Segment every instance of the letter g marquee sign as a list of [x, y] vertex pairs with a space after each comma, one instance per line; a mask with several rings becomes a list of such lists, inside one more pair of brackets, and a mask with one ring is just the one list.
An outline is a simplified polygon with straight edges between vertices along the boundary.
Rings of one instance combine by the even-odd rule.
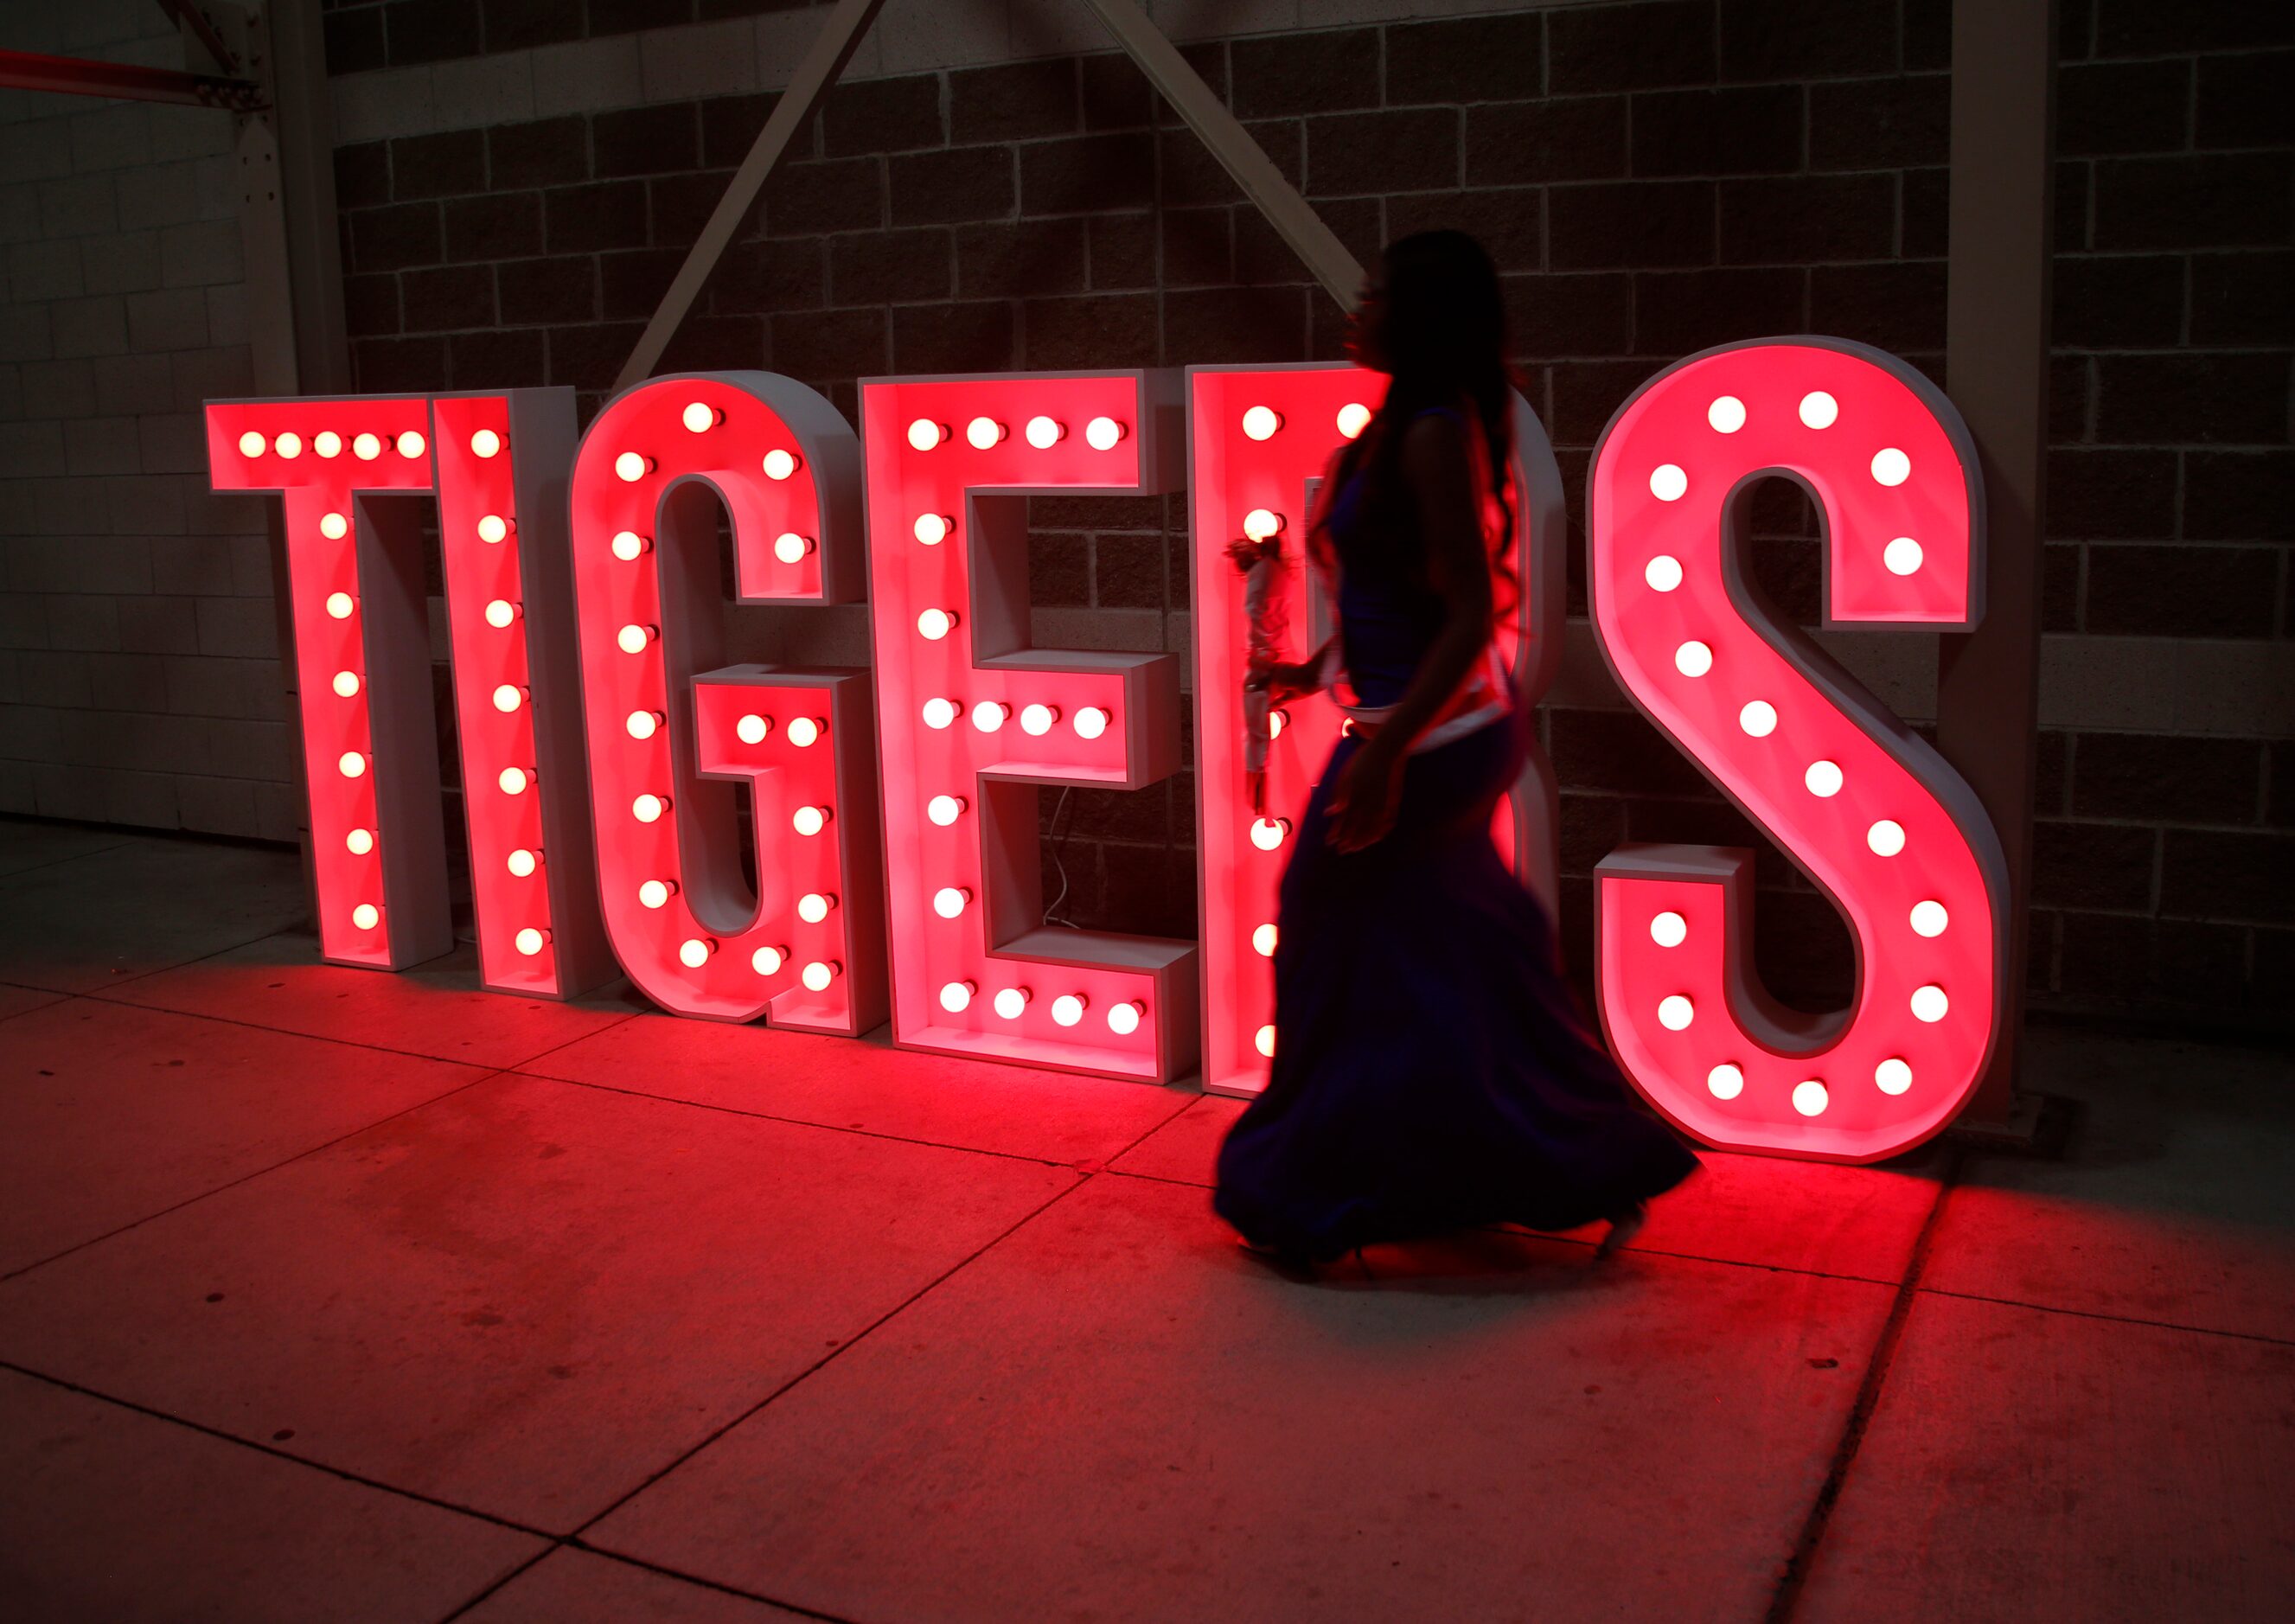
[[[482, 981], [527, 996], [572, 997], [621, 972], [671, 1013], [857, 1036], [889, 1016], [899, 1045], [1158, 1082], [1203, 1070], [1216, 1091], [1255, 1091], [1272, 1049], [1273, 883], [1338, 714], [1322, 696], [1292, 702], [1269, 764], [1267, 815], [1252, 812], [1237, 740], [1242, 582], [1223, 554], [1235, 533], [1300, 535], [1327, 458], [1370, 417], [1381, 380], [1344, 366], [864, 379], [860, 437], [812, 389], [770, 373], [655, 378], [614, 398], [576, 445], [569, 390], [210, 403], [206, 412], [214, 488], [282, 494], [321, 955], [331, 962], [397, 970], [450, 946], [416, 495], [436, 496]], [[1821, 1022], [1783, 1012], [1751, 971], [1751, 853], [1709, 847], [1625, 846], [1598, 868], [1598, 1000], [1619, 1061], [1655, 1108], [1708, 1144], [1852, 1162], [1894, 1155], [1946, 1126], [1981, 1077], [1998, 1024], [2007, 891], [1997, 840], [1972, 794], [1932, 749], [1759, 599], [1741, 567], [1750, 487], [1767, 475], [1803, 484], [1825, 518], [1827, 623], [1964, 629], [1981, 616], [1976, 461], [1950, 404], [1907, 367], [1859, 346], [1806, 338], [1736, 346], [1685, 360], [1644, 386], [1604, 433], [1589, 481], [1588, 582], [1599, 643], [1629, 698], [1821, 886], [1852, 925], [1859, 973], [1853, 1008]], [[1156, 493], [1187, 486], [1193, 516], [1197, 820], [1205, 901], [1202, 943], [1045, 927], [1038, 876], [1036, 797], [1047, 785], [1139, 788], [1180, 766], [1181, 674], [1177, 657], [1037, 649], [1029, 637], [1025, 498], [1051, 492]], [[1517, 405], [1520, 616], [1502, 632], [1526, 700], [1542, 694], [1559, 647], [1563, 508], [1559, 474], [1535, 418]], [[870, 602], [871, 670], [722, 665], [720, 516], [740, 602]], [[1536, 753], [1495, 832], [1527, 883], [1552, 898], [1553, 776]], [[1293, 620], [1320, 630], [1328, 608], [1302, 593]]]

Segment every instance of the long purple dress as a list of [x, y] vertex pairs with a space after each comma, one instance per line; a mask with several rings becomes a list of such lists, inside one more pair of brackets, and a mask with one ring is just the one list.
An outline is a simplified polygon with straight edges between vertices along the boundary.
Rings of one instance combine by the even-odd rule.
[[[1495, 807], [1523, 764], [1531, 716], [1518, 702], [1507, 716], [1409, 758], [1394, 828], [1368, 850], [1343, 855], [1327, 845], [1329, 796], [1359, 740], [1344, 737], [1334, 748], [1297, 831], [1280, 888], [1274, 967], [1278, 1041], [1269, 1086], [1232, 1127], [1218, 1158], [1215, 1210], [1252, 1242], [1313, 1259], [1330, 1259], [1355, 1247], [1505, 1221], [1557, 1230], [1607, 1217], [1680, 1182], [1698, 1163], [1669, 1127], [1638, 1108], [1618, 1068], [1589, 1028], [1560, 967], [1552, 926], [1540, 903], [1500, 861], [1490, 833]], [[1339, 634], [1351, 683], [1364, 706], [1397, 701], [1444, 622], [1442, 600], [1369, 533], [1359, 473], [1340, 490], [1327, 520], [1340, 564]]]

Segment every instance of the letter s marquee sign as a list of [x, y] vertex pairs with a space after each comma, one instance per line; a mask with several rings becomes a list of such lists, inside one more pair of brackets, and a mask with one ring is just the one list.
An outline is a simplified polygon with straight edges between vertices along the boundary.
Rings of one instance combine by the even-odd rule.
[[[282, 492], [322, 957], [397, 970], [450, 947], [419, 534], [409, 499], [432, 493], [437, 506], [482, 981], [527, 996], [574, 997], [621, 972], [669, 1012], [857, 1036], [890, 1015], [896, 1044], [1160, 1083], [1205, 1067], [1214, 1090], [1254, 1093], [1278, 1034], [1269, 1023], [1271, 876], [1332, 727], [1321, 700], [1302, 701], [1263, 821], [1248, 812], [1232, 740], [1236, 649], [1198, 649], [1197, 810], [1213, 940], [1197, 943], [1044, 927], [1034, 804], [1044, 785], [1144, 788], [1180, 768], [1180, 670], [1177, 656], [1037, 649], [1028, 635], [1025, 497], [1041, 493], [1176, 491], [1192, 472], [1194, 620], [1199, 643], [1240, 624], [1243, 580], [1221, 557], [1236, 522], [1297, 532], [1324, 454], [1361, 429], [1379, 381], [1343, 366], [863, 379], [859, 437], [816, 392], [771, 373], [656, 378], [614, 398], [576, 445], [570, 390], [215, 403], [206, 409], [213, 487]], [[1598, 868], [1601, 1016], [1626, 1073], [1661, 1113], [1710, 1145], [1865, 1162], [1910, 1147], [1949, 1122], [1981, 1077], [1998, 1024], [2007, 889], [1997, 840], [1972, 794], [1931, 749], [1796, 631], [1767, 614], [1740, 568], [1749, 488], [1766, 475], [1801, 482], [1825, 516], [1827, 621], [1956, 630], [1978, 619], [1981, 510], [1972, 448], [1944, 396], [1888, 356], [1838, 341], [1788, 339], [1711, 351], [1662, 372], [1621, 410], [1597, 449], [1589, 498], [1589, 596], [1603, 651], [1631, 700], [1780, 844], [1850, 920], [1858, 955], [1858, 1000], [1842, 1016], [1795, 1024], [1751, 972], [1751, 853], [1710, 847], [1625, 846]], [[870, 602], [873, 670], [721, 666], [720, 519], [740, 602]], [[1541, 693], [1559, 652], [1561, 492], [1542, 431], [1518, 404], [1521, 614], [1505, 631], [1526, 702]], [[1552, 776], [1535, 753], [1497, 834], [1535, 890], [1552, 895]]]

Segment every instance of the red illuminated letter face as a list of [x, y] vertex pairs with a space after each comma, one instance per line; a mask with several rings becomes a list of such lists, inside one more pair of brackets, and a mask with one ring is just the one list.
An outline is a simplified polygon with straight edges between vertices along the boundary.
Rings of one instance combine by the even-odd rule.
[[1859, 951], [1856, 1002], [1826, 1030], [1800, 1030], [1760, 992], [1751, 968], [1752, 854], [1713, 847], [1625, 846], [1598, 868], [1599, 1004], [1614, 1052], [1636, 1084], [1668, 1118], [1710, 1144], [1848, 1161], [1874, 1161], [1915, 1145], [1949, 1122], [1982, 1074], [1998, 1018], [2005, 875], [1997, 839], [1973, 794], [1932, 750], [1793, 628], [1766, 616], [1740, 574], [1746, 509], [1758, 476], [1784, 474], [1809, 489], [1825, 526], [1828, 622], [1964, 630], [1978, 618], [1979, 486], [1972, 445], [1942, 393], [1887, 355], [1848, 343], [1771, 342], [1725, 348], [1686, 360], [1649, 382], [1620, 411], [1597, 446], [1589, 501], [1589, 590], [1605, 656], [1632, 700], [1800, 864], [1849, 918]]
[[[615, 953], [635, 985], [672, 1013], [743, 1022], [770, 1010], [773, 1024], [855, 1035], [883, 1019], [882, 894], [867, 673], [723, 666], [718, 513], [731, 519], [738, 597], [744, 603], [822, 603], [860, 595], [859, 453], [850, 428], [818, 394], [776, 374], [738, 372], [655, 379], [613, 400], [587, 431], [573, 469], [571, 505], [583, 690], [601, 906]], [[736, 786], [748, 788], [750, 875], [745, 875]]]
[[1197, 1058], [1195, 943], [1044, 927], [1039, 875], [1037, 794], [1043, 784], [1135, 789], [1167, 775], [1178, 763], [1178, 663], [1169, 656], [1041, 650], [1030, 646], [1025, 499], [1029, 493], [1147, 493], [1166, 488], [1179, 428], [1175, 376], [1129, 371], [1093, 374], [864, 380], [862, 386], [879, 728], [882, 749], [895, 1038], [902, 1046], [1158, 1081], [1186, 1073]]
[[[1333, 453], [1365, 428], [1384, 390], [1384, 379], [1348, 365], [1311, 364], [1278, 368], [1189, 368], [1197, 780], [1205, 997], [1205, 1087], [1213, 1092], [1249, 1096], [1263, 1089], [1275, 1041], [1271, 971], [1278, 889], [1291, 836], [1338, 735], [1341, 715], [1327, 694], [1287, 701], [1268, 753], [1266, 816], [1255, 814], [1246, 788], [1242, 690], [1248, 642], [1244, 577], [1225, 552], [1232, 537], [1275, 533], [1284, 541], [1291, 658], [1306, 658], [1335, 628], [1305, 565], [1303, 532]], [[1516, 396], [1513, 478], [1517, 604], [1500, 636], [1524, 705], [1535, 705], [1553, 678], [1563, 620], [1565, 519], [1561, 477], [1541, 425]], [[1552, 913], [1555, 904], [1556, 789], [1545, 752], [1535, 747], [1493, 830], [1500, 850]]]

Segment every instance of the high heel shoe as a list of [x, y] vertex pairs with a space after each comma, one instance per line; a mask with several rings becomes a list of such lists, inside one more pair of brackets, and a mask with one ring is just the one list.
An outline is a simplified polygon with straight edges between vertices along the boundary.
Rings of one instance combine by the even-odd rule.
[[1609, 1228], [1598, 1245], [1596, 1254], [1597, 1261], [1607, 1260], [1629, 1245], [1646, 1225], [1647, 1215], [1646, 1204], [1637, 1201], [1629, 1207], [1609, 1219]]

